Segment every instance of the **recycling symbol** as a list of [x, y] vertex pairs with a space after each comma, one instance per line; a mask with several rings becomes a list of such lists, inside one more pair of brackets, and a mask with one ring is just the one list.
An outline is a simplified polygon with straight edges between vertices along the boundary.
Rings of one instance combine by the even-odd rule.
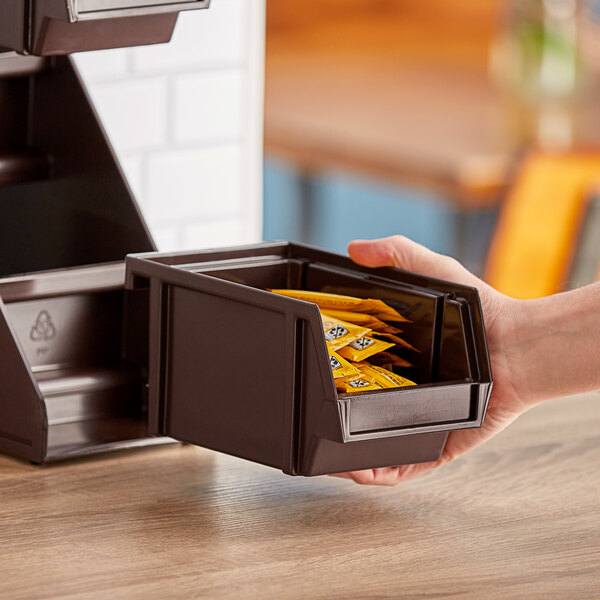
[[35, 322], [30, 331], [30, 339], [34, 341], [46, 341], [54, 338], [56, 334], [56, 330], [49, 313], [45, 310], [42, 310], [38, 315]]

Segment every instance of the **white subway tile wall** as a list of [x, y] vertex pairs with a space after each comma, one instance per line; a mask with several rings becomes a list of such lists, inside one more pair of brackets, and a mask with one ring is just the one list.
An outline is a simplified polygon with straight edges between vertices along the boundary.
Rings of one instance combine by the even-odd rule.
[[212, 146], [203, 148], [171, 150], [153, 154], [147, 159], [145, 179], [147, 183], [147, 189], [144, 195], [144, 206], [150, 222], [171, 225], [176, 224], [182, 215], [186, 216], [188, 224], [201, 222], [205, 218], [215, 221], [224, 218], [234, 218], [241, 213], [242, 204], [243, 153], [237, 144], [228, 144], [221, 146]]
[[261, 239], [262, 207], [262, 118], [264, 63], [264, 0], [212, 0], [210, 9], [180, 13], [171, 44], [83, 53], [76, 56], [76, 61], [131, 187], [160, 250], [183, 250], [253, 242]]

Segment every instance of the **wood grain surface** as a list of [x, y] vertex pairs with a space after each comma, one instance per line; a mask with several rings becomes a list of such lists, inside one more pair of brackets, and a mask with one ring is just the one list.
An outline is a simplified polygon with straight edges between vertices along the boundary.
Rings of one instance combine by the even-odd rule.
[[173, 446], [41, 467], [0, 456], [0, 599], [206, 598], [218, 599], [357, 599], [408, 598], [494, 599], [517, 598], [599, 598], [600, 586], [600, 394], [552, 401], [529, 412], [494, 440], [460, 460], [418, 480], [392, 488], [367, 488], [336, 478], [294, 479], [272, 469], [190, 446]]

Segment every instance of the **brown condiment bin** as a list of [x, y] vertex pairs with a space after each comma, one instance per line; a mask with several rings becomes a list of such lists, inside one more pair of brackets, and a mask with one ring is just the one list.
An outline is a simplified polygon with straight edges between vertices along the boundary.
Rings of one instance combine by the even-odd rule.
[[[130, 290], [125, 355], [148, 376], [148, 431], [279, 468], [289, 475], [313, 475], [436, 460], [443, 450], [449, 431], [481, 426], [493, 384], [478, 292], [472, 288], [389, 268], [367, 269], [345, 257], [297, 243], [277, 242], [230, 249], [175, 254], [153, 253], [129, 255], [126, 260], [126, 288]], [[415, 367], [404, 374], [420, 384], [411, 387], [343, 395], [335, 389], [318, 307], [314, 304], [274, 294], [264, 288], [292, 288], [331, 292], [384, 300], [413, 321], [403, 327], [403, 337], [422, 352], [409, 356]], [[133, 318], [134, 314], [148, 314], [148, 323]]]

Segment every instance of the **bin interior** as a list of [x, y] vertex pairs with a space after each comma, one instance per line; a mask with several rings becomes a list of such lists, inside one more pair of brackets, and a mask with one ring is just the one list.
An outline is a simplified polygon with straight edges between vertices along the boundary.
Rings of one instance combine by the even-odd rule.
[[179, 265], [182, 269], [203, 274], [258, 289], [285, 288], [335, 293], [364, 298], [375, 298], [383, 300], [409, 319], [410, 323], [391, 323], [402, 331], [398, 335], [420, 351], [416, 352], [397, 345], [388, 351], [408, 360], [414, 367], [393, 368], [397, 373], [419, 384], [465, 381], [472, 381], [477, 366], [469, 360], [468, 345], [471, 334], [466, 317], [467, 305], [451, 295], [433, 290], [384, 280], [375, 281], [333, 266], [292, 258], [268, 259], [254, 263], [234, 261], [230, 264], [195, 264]]

